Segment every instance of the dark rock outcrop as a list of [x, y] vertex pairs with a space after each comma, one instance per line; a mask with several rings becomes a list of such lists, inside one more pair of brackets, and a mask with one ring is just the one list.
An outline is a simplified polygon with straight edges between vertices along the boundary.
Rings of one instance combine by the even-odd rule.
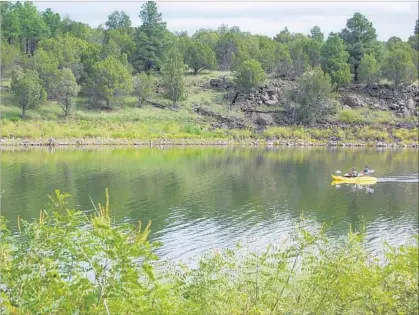
[[339, 92], [341, 96], [341, 104], [350, 106], [351, 107], [357, 107], [362, 104], [369, 105], [371, 109], [395, 111], [398, 116], [418, 115], [419, 103], [419, 87], [416, 85], [401, 87], [396, 88], [388, 84], [374, 84], [370, 85], [356, 84], [345, 88], [340, 88]]
[[264, 127], [272, 125], [274, 122], [274, 121], [271, 115], [264, 113], [253, 113], [252, 117], [254, 122], [260, 126]]
[[[226, 91], [225, 98], [231, 101], [234, 95], [234, 101], [229, 105], [246, 113], [246, 117], [257, 127], [265, 127], [273, 124], [276, 122], [271, 115], [265, 112], [274, 113], [282, 111], [288, 91], [296, 89], [296, 82], [288, 80], [275, 79], [264, 85], [254, 89], [249, 93], [236, 93], [235, 85], [231, 79], [223, 77], [211, 80], [205, 84], [204, 88]], [[370, 85], [360, 84], [354, 84], [344, 88], [338, 88], [339, 96], [338, 100], [342, 108], [347, 110], [361, 108], [368, 108], [375, 111], [392, 111], [397, 117], [406, 118], [413, 116], [418, 116], [419, 110], [419, 86], [413, 85], [396, 88], [388, 84], [374, 84]], [[222, 119], [222, 123], [230, 126], [236, 124]], [[272, 109], [258, 109], [258, 106], [270, 106]]]
[[362, 98], [352, 95], [346, 95], [341, 98], [341, 103], [344, 105], [346, 105], [352, 108], [363, 107], [365, 106], [365, 103]]

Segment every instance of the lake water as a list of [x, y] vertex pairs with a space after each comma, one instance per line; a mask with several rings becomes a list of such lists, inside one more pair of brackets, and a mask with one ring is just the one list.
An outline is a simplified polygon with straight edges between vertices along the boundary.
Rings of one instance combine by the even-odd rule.
[[[301, 213], [314, 222], [330, 224], [329, 234], [334, 237], [346, 236], [350, 225], [357, 229], [363, 221], [367, 229], [367, 244], [373, 251], [384, 239], [395, 245], [401, 243], [418, 231], [418, 150], [402, 149], [294, 148], [270, 148], [170, 147], [166, 148], [66, 148], [53, 149], [43, 148], [13, 151], [4, 149], [1, 160], [1, 213], [10, 221], [11, 229], [16, 229], [16, 219], [18, 215], [26, 219], [37, 218], [48, 200], [47, 194], [53, 195], [56, 188], [73, 195], [70, 206], [89, 211], [93, 209], [92, 200], [96, 203], [104, 201], [105, 188], [109, 188], [111, 208], [117, 222], [152, 221], [151, 240], [159, 240], [164, 244], [158, 253], [167, 258], [187, 258], [208, 250], [233, 246], [238, 242], [245, 242], [255, 249], [262, 248], [267, 242], [276, 243], [293, 228]], [[370, 186], [343, 185], [331, 186], [331, 175], [338, 170], [345, 172], [354, 165], [360, 171], [365, 164], [375, 171], [378, 182]]]

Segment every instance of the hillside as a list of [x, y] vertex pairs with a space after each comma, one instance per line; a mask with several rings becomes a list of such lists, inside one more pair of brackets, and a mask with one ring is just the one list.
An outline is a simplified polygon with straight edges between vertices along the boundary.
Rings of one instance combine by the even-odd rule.
[[242, 93], [230, 107], [235, 91], [230, 72], [207, 72], [202, 74], [186, 76], [188, 98], [180, 104], [179, 109], [173, 109], [162, 96], [158, 87], [155, 97], [142, 107], [136, 107], [136, 98], [126, 97], [119, 106], [111, 111], [95, 110], [89, 108], [86, 98], [78, 97], [76, 109], [71, 117], [65, 118], [58, 106], [51, 101], [40, 109], [29, 111], [26, 118], [22, 119], [13, 96], [9, 91], [8, 82], [3, 82], [1, 94], [2, 100], [1, 110], [2, 116], [1, 141], [3, 145], [16, 144], [38, 145], [43, 144], [116, 144], [171, 143], [211, 143], [215, 144], [236, 143], [254, 144], [257, 139], [260, 143], [285, 144], [300, 144], [359, 145], [363, 144], [374, 145], [417, 145], [418, 85], [413, 85], [401, 90], [396, 90], [385, 84], [369, 86], [355, 85], [340, 90], [336, 97], [336, 113], [328, 116], [321, 122], [312, 126], [290, 125], [283, 113], [283, 104], [287, 91], [295, 88], [295, 82], [277, 79], [267, 79], [266, 83], [248, 95]]

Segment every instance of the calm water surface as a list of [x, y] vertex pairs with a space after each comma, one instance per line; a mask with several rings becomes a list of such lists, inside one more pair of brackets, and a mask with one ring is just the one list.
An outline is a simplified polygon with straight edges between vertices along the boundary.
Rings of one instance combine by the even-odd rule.
[[[350, 226], [359, 227], [362, 221], [366, 224], [368, 246], [374, 250], [383, 239], [393, 244], [402, 243], [418, 230], [418, 150], [404, 150], [297, 148], [238, 148], [191, 147], [187, 148], [149, 148], [37, 149], [1, 152], [1, 212], [10, 222], [12, 229], [16, 228], [17, 215], [27, 219], [38, 217], [48, 200], [47, 194], [53, 194], [56, 188], [74, 195], [70, 205], [90, 212], [93, 207], [91, 201], [104, 202], [105, 188], [109, 188], [112, 210], [118, 222], [128, 221], [132, 222], [152, 220], [152, 239], [164, 242], [159, 254], [167, 258], [183, 258], [190, 257], [210, 249], [232, 246], [241, 241], [258, 248], [269, 242], [277, 242], [293, 228], [301, 213], [306, 217], [319, 223], [330, 222], [330, 235], [337, 237], [346, 235]], [[331, 174], [338, 170], [346, 171], [353, 166], [360, 170], [366, 164], [374, 169], [378, 182], [372, 186], [331, 185]]]

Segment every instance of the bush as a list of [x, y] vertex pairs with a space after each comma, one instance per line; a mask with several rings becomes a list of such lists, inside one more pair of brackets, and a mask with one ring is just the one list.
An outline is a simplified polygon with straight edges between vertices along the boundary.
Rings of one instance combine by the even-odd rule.
[[128, 95], [132, 90], [132, 78], [130, 73], [124, 65], [119, 60], [112, 56], [111, 56], [94, 64], [92, 72], [92, 77], [90, 85], [92, 95], [93, 105], [95, 105], [98, 100], [104, 100], [106, 103], [106, 107], [111, 107], [118, 98]]
[[42, 105], [46, 101], [47, 95], [45, 90], [43, 89], [42, 84], [37, 71], [31, 70], [23, 71], [18, 68], [13, 71], [12, 84], [12, 89], [18, 100], [18, 106], [22, 109], [21, 116], [24, 117], [27, 110], [35, 109]]
[[366, 120], [362, 112], [356, 110], [348, 109], [344, 109], [339, 113], [338, 120], [345, 123], [362, 123], [366, 121]]
[[389, 53], [388, 57], [386, 58], [382, 67], [385, 78], [391, 81], [397, 86], [402, 83], [407, 85], [411, 83], [417, 79], [418, 72], [416, 67], [413, 62], [411, 54], [403, 48], [399, 47]]
[[328, 74], [323, 73], [320, 69], [313, 70], [315, 71], [305, 73], [297, 82], [296, 90], [288, 91], [288, 94], [285, 106], [288, 116], [292, 122], [300, 122], [306, 124], [310, 124], [315, 122], [333, 112], [332, 92], [331, 80]]
[[150, 262], [156, 258], [152, 251], [157, 246], [146, 241], [149, 231], [149, 224], [142, 230], [140, 221], [136, 227], [128, 225], [115, 226], [111, 220], [109, 210], [109, 201], [107, 197], [105, 206], [99, 205], [95, 213], [89, 219], [80, 211], [66, 209], [65, 204], [69, 195], [61, 194], [58, 190], [48, 210], [40, 212], [39, 220], [31, 223], [19, 219], [19, 236], [12, 236], [6, 228], [3, 217], [1, 223], [1, 245], [0, 258], [2, 262], [0, 269], [2, 275], [1, 287], [6, 287], [8, 291], [3, 291], [1, 309], [18, 314], [73, 314], [77, 313], [90, 314], [104, 314], [109, 309], [116, 314], [141, 313], [152, 311], [154, 275]]
[[239, 65], [237, 70], [234, 75], [236, 76], [234, 80], [237, 85], [242, 91], [246, 92], [250, 92], [252, 89], [257, 87], [265, 81], [266, 75], [263, 70], [261, 65], [257, 60], [251, 59], [244, 62], [243, 64]]
[[186, 100], [187, 96], [185, 91], [184, 72], [186, 68], [182, 60], [182, 57], [176, 47], [172, 47], [168, 52], [164, 59], [162, 70], [162, 85], [164, 89], [164, 97], [171, 102], [173, 107], [176, 108], [181, 100]]
[[358, 68], [358, 80], [363, 83], [371, 84], [378, 81], [379, 77], [379, 66], [375, 58], [371, 55], [365, 54], [361, 60], [359, 65]]
[[149, 99], [155, 92], [156, 83], [156, 79], [154, 75], [149, 73], [149, 74], [142, 72], [136, 76], [133, 81], [134, 85], [134, 94], [138, 99], [138, 106], [143, 106]]
[[193, 269], [180, 264], [170, 265], [162, 264], [155, 269], [157, 257], [154, 251], [160, 244], [147, 241], [150, 223], [143, 230], [140, 221], [136, 226], [129, 224], [116, 225], [111, 217], [107, 192], [105, 205], [99, 204], [90, 217], [80, 210], [71, 210], [66, 207], [67, 194], [61, 194], [58, 189], [47, 210], [40, 211], [39, 219], [31, 222], [18, 219], [18, 234], [11, 234], [6, 225], [4, 217], [0, 217], [0, 291], [1, 297], [0, 312], [7, 314], [101, 314], [259, 314], [263, 315], [298, 314], [414, 314], [418, 307], [417, 281], [418, 277], [418, 235], [413, 244], [406, 244], [397, 248], [386, 245], [383, 260], [371, 257], [363, 246], [363, 232], [350, 232], [346, 240], [332, 241], [326, 236], [325, 229], [302, 219], [291, 234], [286, 246], [271, 246], [260, 252], [247, 253], [240, 247], [207, 254], [201, 257]]

